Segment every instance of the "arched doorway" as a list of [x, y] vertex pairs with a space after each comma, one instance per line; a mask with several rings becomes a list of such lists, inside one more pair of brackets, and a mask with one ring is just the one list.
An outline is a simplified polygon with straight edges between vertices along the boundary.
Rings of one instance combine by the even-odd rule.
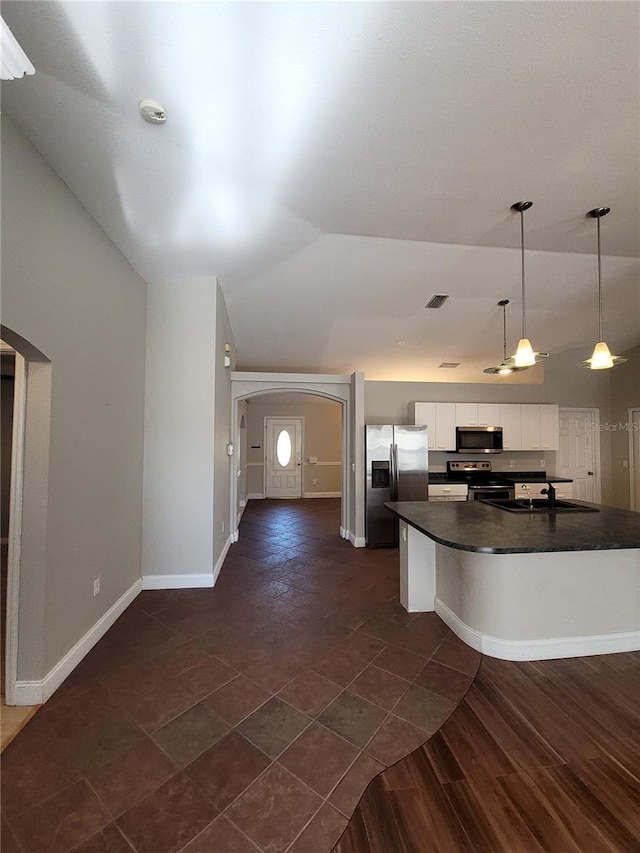
[[[322, 396], [339, 403], [342, 408], [342, 497], [340, 535], [348, 540], [356, 547], [364, 547], [363, 462], [364, 396], [364, 378], [362, 373], [355, 373], [350, 376], [303, 374], [269, 374], [234, 372], [231, 377], [232, 383], [232, 435], [237, 436], [242, 414], [239, 408], [245, 400], [265, 394], [276, 392], [294, 392]], [[231, 521], [232, 541], [237, 541], [240, 510], [238, 492], [239, 454], [235, 455], [231, 468]]]

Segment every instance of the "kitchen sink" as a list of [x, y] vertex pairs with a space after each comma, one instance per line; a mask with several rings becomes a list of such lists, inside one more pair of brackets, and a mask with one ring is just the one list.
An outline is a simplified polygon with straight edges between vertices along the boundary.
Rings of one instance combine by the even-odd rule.
[[537, 514], [555, 512], [599, 512], [599, 508], [577, 504], [564, 500], [556, 499], [554, 507], [550, 507], [548, 499], [523, 499], [482, 499], [480, 502], [511, 512], [529, 513], [533, 513]]

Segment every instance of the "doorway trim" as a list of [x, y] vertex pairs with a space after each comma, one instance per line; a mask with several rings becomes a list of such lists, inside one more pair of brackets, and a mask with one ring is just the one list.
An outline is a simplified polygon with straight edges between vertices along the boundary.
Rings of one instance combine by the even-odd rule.
[[629, 489], [630, 509], [634, 511], [640, 511], [640, 506], [635, 506], [635, 477], [636, 469], [640, 467], [640, 460], [634, 452], [634, 416], [640, 416], [640, 406], [635, 406], [628, 409], [629, 437]]
[[[342, 403], [342, 486], [340, 535], [350, 541], [354, 547], [364, 547], [366, 543], [364, 531], [364, 375], [360, 372], [349, 375], [319, 374], [288, 374], [233, 371], [231, 375], [232, 413], [232, 435], [237, 435], [238, 415], [238, 402], [273, 391], [291, 391], [321, 396]], [[238, 541], [237, 498], [238, 460], [235, 454], [232, 458], [231, 473], [230, 527], [232, 542]]]
[[12, 465], [10, 487], [10, 511], [7, 577], [6, 643], [5, 692], [7, 705], [38, 705], [43, 699], [42, 687], [44, 654], [44, 615], [46, 572], [49, 458], [51, 407], [52, 362], [33, 345], [6, 327], [1, 326], [0, 337], [16, 351], [12, 443]]

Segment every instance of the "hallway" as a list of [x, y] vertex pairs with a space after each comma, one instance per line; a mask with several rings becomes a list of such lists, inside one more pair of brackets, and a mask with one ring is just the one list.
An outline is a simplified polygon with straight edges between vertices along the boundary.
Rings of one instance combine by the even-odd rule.
[[3, 852], [8, 853], [117, 853], [134, 850], [138, 853], [257, 853], [326, 853], [335, 845], [370, 779], [421, 744], [443, 725], [471, 684], [481, 656], [457, 640], [435, 614], [407, 614], [398, 603], [397, 551], [354, 549], [338, 536], [340, 500], [319, 499], [294, 501], [252, 501], [244, 512], [240, 541], [231, 548], [215, 589], [143, 592], [3, 754]]

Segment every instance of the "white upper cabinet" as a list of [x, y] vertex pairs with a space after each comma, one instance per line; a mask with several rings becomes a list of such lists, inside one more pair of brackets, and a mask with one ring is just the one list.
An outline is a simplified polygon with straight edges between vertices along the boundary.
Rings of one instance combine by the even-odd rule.
[[436, 403], [429, 403], [418, 402], [410, 404], [409, 409], [410, 418], [412, 418], [414, 424], [427, 426], [428, 430], [428, 449], [432, 450], [436, 450]]
[[436, 403], [436, 444], [435, 449], [439, 451], [448, 451], [455, 450], [456, 444], [455, 425], [456, 427], [456, 404], [450, 403]]
[[437, 403], [416, 402], [409, 405], [409, 415], [415, 424], [427, 424], [429, 435], [429, 450], [450, 451], [455, 449], [455, 426], [501, 426], [503, 430], [503, 447], [505, 451], [537, 450], [559, 450], [559, 409], [558, 405], [536, 404]]
[[524, 404], [521, 406], [522, 418], [522, 442], [521, 449], [526, 450], [541, 450], [540, 437], [540, 406], [536, 404]]
[[521, 406], [518, 404], [499, 404], [499, 424], [503, 429], [503, 449], [506, 451], [522, 450], [522, 425]]
[[555, 405], [540, 405], [540, 446], [542, 450], [559, 450], [559, 406]]
[[455, 426], [474, 426], [478, 425], [478, 404], [474, 403], [455, 403]]
[[477, 422], [479, 426], [501, 426], [502, 424], [500, 418], [500, 404], [488, 404], [480, 403], [477, 405], [478, 413], [478, 418]]
[[559, 450], [559, 406], [553, 405], [523, 404], [521, 408], [522, 414], [522, 450]]

